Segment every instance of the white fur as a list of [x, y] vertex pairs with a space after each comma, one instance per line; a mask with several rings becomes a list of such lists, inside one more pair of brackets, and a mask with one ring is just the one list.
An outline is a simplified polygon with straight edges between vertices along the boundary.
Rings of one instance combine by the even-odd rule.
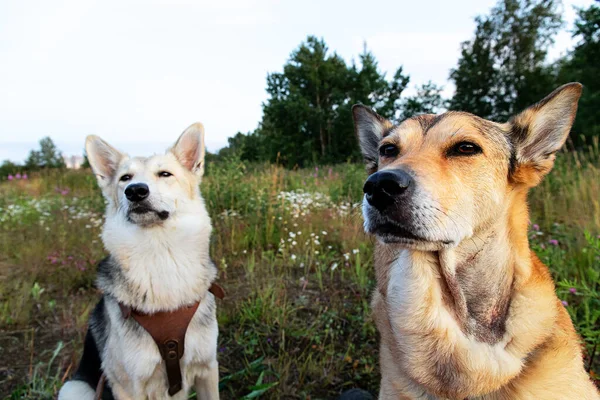
[[94, 399], [95, 389], [93, 389], [86, 383], [82, 381], [69, 381], [64, 384], [61, 389], [58, 396], [58, 400], [73, 400], [77, 399], [82, 400], [90, 399], [90, 400]]
[[[102, 238], [106, 248], [123, 266], [123, 271], [129, 281], [140, 287], [147, 288], [147, 301], [138, 305], [142, 311], [151, 313], [160, 310], [175, 309], [195, 301], [201, 293], [206, 292], [216, 276], [216, 272], [209, 263], [208, 253], [211, 228], [210, 221], [202, 200], [198, 200], [197, 210], [181, 215], [176, 212], [159, 227], [143, 228], [133, 224], [118, 215], [107, 220], [102, 233]], [[121, 293], [123, 298], [128, 297], [128, 293]]]
[[[427, 242], [416, 242], [406, 245], [409, 247], [422, 250], [436, 250], [446, 247], [450, 244], [454, 246], [473, 236], [474, 215], [461, 212], [462, 208], [473, 209], [472, 204], [464, 204], [471, 199], [464, 199], [460, 206], [445, 210], [443, 205], [430, 193], [422, 187], [428, 185], [420, 185], [416, 190], [411, 204], [418, 204], [420, 208], [412, 211], [415, 224], [412, 228], [414, 233], [419, 236], [427, 239]], [[372, 232], [377, 223], [370, 218], [372, 207], [363, 196], [362, 208], [364, 220], [363, 226], [366, 232]], [[378, 214], [378, 218], [387, 218], [387, 216]]]
[[[200, 124], [194, 124], [184, 132], [173, 147], [164, 155], [147, 158], [132, 158], [119, 152], [96, 136], [88, 138], [86, 146], [91, 164], [107, 202], [106, 217], [102, 238], [105, 248], [120, 267], [122, 282], [111, 282], [100, 275], [98, 285], [106, 292], [105, 305], [108, 315], [106, 344], [101, 355], [103, 370], [117, 399], [186, 399], [192, 386], [196, 388], [199, 398], [211, 400], [219, 398], [218, 387], [217, 339], [218, 335], [214, 296], [207, 291], [218, 274], [209, 257], [209, 242], [212, 226], [198, 187], [203, 171], [204, 153], [204, 130]], [[180, 362], [184, 388], [172, 397], [168, 396], [168, 382], [163, 361], [157, 346], [150, 335], [123, 318], [118, 301], [145, 313], [174, 310], [197, 301], [201, 302], [186, 332], [184, 354]], [[148, 186], [150, 195], [145, 202], [154, 212], [142, 214], [131, 214], [131, 204], [123, 192], [132, 183], [143, 183]], [[93, 399], [93, 391], [86, 383], [74, 381], [66, 383], [61, 393], [61, 400]], [[164, 219], [157, 216], [160, 211], [168, 212], [168, 218]], [[163, 171], [170, 172], [172, 176], [161, 176]], [[126, 175], [131, 179], [120, 179]]]

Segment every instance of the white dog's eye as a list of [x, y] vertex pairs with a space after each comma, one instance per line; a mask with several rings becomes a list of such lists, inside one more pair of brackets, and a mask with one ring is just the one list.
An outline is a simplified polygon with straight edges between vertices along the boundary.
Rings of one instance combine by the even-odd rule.
[[173, 175], [170, 172], [166, 171], [162, 171], [158, 173], [158, 176], [161, 177], [169, 177]]
[[131, 180], [132, 176], [128, 174], [124, 174], [126, 175], [121, 176], [120, 181], [123, 182]]

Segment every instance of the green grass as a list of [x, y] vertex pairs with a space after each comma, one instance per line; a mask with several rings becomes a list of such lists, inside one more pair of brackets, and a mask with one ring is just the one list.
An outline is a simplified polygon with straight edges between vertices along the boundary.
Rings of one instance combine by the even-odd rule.
[[[210, 253], [220, 271], [220, 281], [229, 295], [219, 303], [219, 352], [222, 398], [333, 398], [347, 388], [358, 386], [376, 393], [378, 385], [377, 333], [370, 316], [369, 297], [375, 281], [372, 266], [372, 239], [363, 234], [359, 204], [366, 175], [362, 166], [351, 164], [291, 171], [272, 165], [248, 165], [232, 159], [220, 165], [209, 165], [202, 191], [215, 226]], [[93, 287], [95, 263], [105, 255], [99, 237], [104, 203], [90, 172], [72, 171], [62, 174], [50, 173], [22, 181], [6, 182], [0, 185], [0, 363], [0, 392], [1, 396], [13, 399], [52, 399], [63, 382], [76, 367], [90, 311], [100, 295]], [[600, 372], [597, 344], [600, 333], [599, 265], [600, 261], [600, 153], [596, 142], [587, 151], [560, 154], [555, 170], [531, 195], [531, 244], [544, 262], [549, 265], [557, 282], [557, 290], [585, 341], [586, 363], [593, 371]]]

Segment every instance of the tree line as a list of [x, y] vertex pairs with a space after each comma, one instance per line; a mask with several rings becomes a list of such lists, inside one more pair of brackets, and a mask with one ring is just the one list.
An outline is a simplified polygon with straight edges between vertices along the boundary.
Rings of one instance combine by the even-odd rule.
[[277, 162], [289, 167], [359, 160], [360, 156], [352, 127], [351, 106], [356, 103], [368, 105], [385, 117], [397, 122], [416, 114], [456, 110], [468, 111], [488, 119], [503, 122], [516, 112], [539, 100], [563, 83], [577, 80], [585, 86], [571, 137], [577, 145], [600, 133], [600, 47], [600, 7], [598, 2], [577, 11], [577, 18], [571, 32], [577, 43], [565, 56], [553, 62], [548, 61], [548, 51], [558, 31], [564, 27], [560, 0], [499, 0], [489, 13], [475, 18], [476, 26], [473, 37], [461, 44], [457, 65], [449, 73], [449, 79], [457, 89], [449, 100], [442, 97], [442, 87], [430, 82], [417, 86], [413, 96], [403, 95], [411, 80], [401, 65], [389, 79], [379, 68], [375, 56], [365, 47], [357, 62], [346, 63], [338, 54], [330, 51], [323, 39], [310, 36], [292, 52], [282, 71], [268, 74], [266, 89], [269, 98], [263, 105], [263, 117], [255, 131], [238, 134], [228, 139], [228, 146], [219, 151], [217, 158], [238, 157], [243, 160]]
[[39, 149], [32, 149], [24, 163], [22, 164], [15, 163], [9, 160], [5, 160], [0, 166], [0, 180], [6, 180], [8, 177], [18, 173], [33, 172], [50, 169], [61, 169], [67, 167], [60, 151], [50, 137], [44, 137], [39, 142]]
[[[239, 133], [228, 139], [228, 145], [210, 158], [223, 159], [234, 157], [251, 162], [276, 162], [289, 167], [357, 161], [360, 155], [353, 129], [351, 105], [360, 103], [370, 106], [383, 116], [397, 123], [416, 114], [458, 110], [467, 111], [488, 119], [503, 122], [513, 114], [542, 98], [556, 87], [570, 81], [582, 82], [584, 89], [571, 137], [577, 146], [600, 135], [600, 6], [598, 0], [587, 8], [577, 9], [577, 17], [571, 32], [577, 43], [566, 55], [553, 62], [548, 61], [548, 51], [558, 31], [564, 27], [560, 0], [499, 0], [489, 13], [475, 18], [476, 27], [472, 38], [462, 43], [456, 67], [449, 71], [449, 79], [456, 88], [451, 99], [442, 98], [442, 87], [430, 81], [414, 88], [414, 96], [404, 94], [410, 83], [410, 76], [399, 66], [390, 77], [380, 70], [376, 59], [366, 46], [356, 61], [347, 62], [335, 52], [330, 51], [323, 39], [310, 36], [292, 52], [282, 71], [268, 74], [266, 85], [268, 99], [263, 105], [263, 116], [258, 126], [253, 132]], [[40, 140], [40, 150], [32, 150], [24, 166], [5, 161], [0, 167], [0, 180], [11, 173], [52, 168], [64, 168], [64, 161], [50, 137]]]

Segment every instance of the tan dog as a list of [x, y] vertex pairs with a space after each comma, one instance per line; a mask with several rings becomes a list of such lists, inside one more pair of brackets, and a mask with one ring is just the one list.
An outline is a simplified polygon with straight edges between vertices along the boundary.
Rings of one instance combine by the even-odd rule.
[[551, 170], [556, 153], [565, 142], [574, 119], [581, 90], [581, 84], [572, 83], [560, 87], [540, 102], [503, 124], [491, 122], [464, 112], [448, 112], [441, 115], [423, 115], [411, 118], [396, 126], [360, 104], [353, 108], [356, 131], [371, 175], [365, 183], [363, 208], [365, 230], [377, 236], [375, 255], [377, 286], [372, 303], [376, 323], [381, 335], [380, 362], [382, 376], [379, 399], [599, 399], [599, 395], [583, 366], [581, 345], [568, 314], [558, 299], [549, 271], [529, 248], [527, 233], [528, 217], [527, 192]]

